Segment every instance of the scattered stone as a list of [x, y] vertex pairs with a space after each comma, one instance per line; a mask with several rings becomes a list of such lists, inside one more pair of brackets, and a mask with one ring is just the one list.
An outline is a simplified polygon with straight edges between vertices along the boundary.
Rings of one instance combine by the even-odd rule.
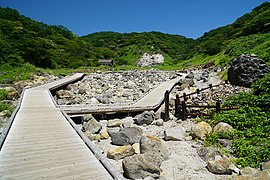
[[134, 122], [133, 117], [127, 117], [123, 119], [122, 120], [123, 125], [122, 123], [122, 125], [124, 128], [129, 127], [131, 127], [132, 126]]
[[110, 136], [114, 136], [112, 135], [120, 131], [122, 129], [120, 127], [117, 127], [113, 128], [107, 128], [107, 131]]
[[107, 156], [108, 158], [116, 160], [122, 159], [128, 156], [131, 156], [135, 154], [135, 152], [134, 148], [130, 145], [124, 145], [126, 146], [117, 147], [113, 147], [108, 151]]
[[167, 160], [168, 160], [170, 155], [167, 149], [159, 138], [153, 136], [147, 135], [146, 136], [142, 136], [140, 144], [141, 152], [143, 154], [147, 154], [147, 155], [151, 156], [160, 162]]
[[194, 125], [191, 129], [191, 134], [195, 137], [197, 137], [202, 140], [206, 137], [206, 135], [210, 134], [212, 132], [212, 128], [211, 127], [208, 123], [204, 122], [199, 122], [198, 124]]
[[251, 84], [257, 80], [261, 78], [269, 72], [270, 72], [270, 67], [261, 59], [260, 59], [255, 55], [256, 56], [245, 54], [247, 55], [243, 54], [231, 60], [229, 64], [228, 73], [228, 79], [231, 84], [239, 86], [250, 87]]
[[163, 126], [164, 122], [164, 120], [162, 119], [158, 119], [152, 122], [154, 123], [151, 124], [159, 126]]
[[162, 170], [160, 168], [160, 163], [158, 162], [150, 156], [142, 154], [138, 154], [133, 156], [124, 158], [123, 162], [122, 163], [124, 174], [127, 178], [136, 179], [140, 179], [148, 177], [159, 178]]
[[227, 157], [223, 157], [217, 160], [209, 160], [207, 163], [207, 167], [209, 171], [215, 174], [232, 174], [232, 173], [236, 167], [235, 166]]
[[232, 144], [232, 140], [224, 139], [218, 139], [218, 141], [221, 145], [227, 149], [230, 149]]
[[261, 170], [270, 170], [270, 160], [266, 162], [263, 162], [260, 167]]
[[84, 115], [83, 118], [83, 123], [82, 130], [85, 131], [89, 130], [92, 134], [99, 133], [99, 132], [102, 128], [102, 125], [91, 115]]
[[150, 125], [155, 119], [155, 113], [151, 111], [144, 111], [143, 113], [138, 115], [134, 117], [134, 122], [139, 125], [144, 125], [142, 124]]
[[100, 139], [105, 140], [105, 139], [109, 139], [109, 134], [106, 129], [102, 130], [100, 132]]
[[135, 151], [135, 154], [140, 154], [140, 143], [134, 143], [132, 146]]
[[202, 159], [206, 162], [212, 160], [212, 161], [215, 160], [220, 159], [222, 157], [222, 153], [218, 150], [214, 148], [210, 147], [201, 147], [197, 149], [197, 152], [201, 159]]
[[185, 136], [184, 139], [186, 141], [192, 141], [192, 136]]
[[258, 171], [259, 173], [259, 170], [254, 168], [248, 167], [244, 167], [246, 168], [243, 168], [240, 172], [241, 175], [245, 175], [249, 176], [257, 173]]
[[176, 128], [169, 128], [164, 131], [164, 140], [168, 141], [172, 140], [173, 141], [183, 141], [184, 137], [184, 134], [180, 128], [174, 127]]
[[123, 123], [123, 121], [119, 119], [116, 119], [112, 120], [108, 120], [107, 123], [107, 127], [121, 127]]
[[136, 127], [131, 127], [129, 128], [125, 128], [116, 133], [111, 135], [111, 138], [112, 144], [117, 145], [126, 145], [131, 144], [131, 145], [135, 143], [139, 143], [141, 139], [142, 135], [142, 130], [140, 128]]
[[226, 123], [222, 122], [218, 123], [214, 128], [213, 134], [214, 133], [220, 133], [229, 132], [233, 131], [233, 127], [230, 125]]
[[100, 135], [98, 134], [93, 134], [88, 130], [83, 133], [92, 141], [100, 141]]

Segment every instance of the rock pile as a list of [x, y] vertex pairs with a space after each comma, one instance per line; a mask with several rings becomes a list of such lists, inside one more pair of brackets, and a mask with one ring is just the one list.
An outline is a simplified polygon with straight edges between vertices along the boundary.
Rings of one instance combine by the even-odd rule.
[[164, 62], [164, 56], [161, 54], [153, 54], [151, 55], [147, 53], [144, 53], [143, 55], [137, 63], [137, 66], [145, 67], [146, 66], [152, 66], [156, 65], [161, 64]]
[[98, 105], [99, 104], [113, 104], [130, 103], [138, 100], [144, 96], [147, 93], [152, 90], [160, 84], [165, 81], [172, 79], [176, 77], [176, 73], [156, 70], [141, 70], [143, 71], [131, 70], [133, 71], [119, 72], [103, 72], [90, 74], [85, 76], [84, 79], [76, 83], [68, 85], [66, 89], [58, 91], [55, 96], [59, 105], [80, 104]]
[[247, 55], [243, 54], [231, 60], [229, 64], [228, 75], [228, 80], [229, 80], [231, 84], [239, 86], [250, 87], [251, 83], [252, 83], [261, 78], [270, 71], [270, 67], [261, 59], [260, 59], [255, 55]]

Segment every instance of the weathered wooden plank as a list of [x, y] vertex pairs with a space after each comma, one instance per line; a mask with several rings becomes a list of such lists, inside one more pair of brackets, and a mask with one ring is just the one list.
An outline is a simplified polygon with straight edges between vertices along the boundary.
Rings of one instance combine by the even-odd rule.
[[0, 152], [0, 179], [38, 179], [43, 178], [48, 179], [63, 178], [67, 179], [71, 178], [78, 179], [78, 177], [87, 177], [93, 179], [113, 179], [107, 171], [86, 145], [77, 133], [75, 132], [61, 112], [56, 108], [48, 89], [53, 88], [74, 80], [74, 78], [79, 78], [83, 75], [80, 74], [73, 77], [44, 85], [40, 87], [25, 90], [20, 109], [18, 111]]

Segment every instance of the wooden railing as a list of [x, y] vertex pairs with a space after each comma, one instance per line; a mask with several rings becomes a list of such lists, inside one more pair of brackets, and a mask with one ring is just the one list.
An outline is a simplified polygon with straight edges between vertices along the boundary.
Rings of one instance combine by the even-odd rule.
[[[201, 92], [206, 90], [211, 89], [214, 87], [216, 87], [227, 84], [229, 82], [225, 81], [225, 83], [223, 83], [215, 85], [209, 84], [209, 86], [201, 89], [197, 89], [196, 91], [189, 94], [183, 93], [183, 95], [182, 96], [176, 95], [175, 104], [175, 115], [180, 115], [183, 120], [187, 119], [187, 116], [211, 116], [211, 114], [208, 114], [203, 112], [191, 113], [187, 111], [187, 108], [192, 108], [207, 109], [214, 108], [216, 113], [218, 113], [221, 111], [226, 110], [237, 109], [240, 107], [238, 106], [233, 106], [221, 107], [221, 101], [219, 100], [216, 101], [215, 105], [200, 105], [190, 104], [192, 105], [187, 104], [187, 100], [193, 95], [195, 94], [199, 94]], [[164, 97], [165, 95], [164, 103], [165, 101], [165, 118], [164, 116], [165, 121], [169, 120], [169, 91], [166, 91]], [[179, 99], [183, 99], [182, 101]]]

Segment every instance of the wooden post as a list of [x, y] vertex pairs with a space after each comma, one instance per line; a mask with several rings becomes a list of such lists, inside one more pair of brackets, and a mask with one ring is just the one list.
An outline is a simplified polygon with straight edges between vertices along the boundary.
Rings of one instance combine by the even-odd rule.
[[220, 113], [221, 108], [220, 105], [221, 107], [220, 101], [219, 99], [216, 103], [216, 112], [219, 113]]
[[165, 115], [164, 120], [167, 121], [169, 120], [169, 92], [168, 89], [165, 93], [164, 102], [165, 100]]
[[186, 104], [184, 100], [182, 103], [182, 114], [183, 120], [186, 120]]
[[184, 101], [188, 100], [187, 99], [186, 93], [183, 93]]
[[175, 103], [175, 114], [176, 116], [179, 112], [179, 109], [180, 101], [178, 93], [176, 96]]

